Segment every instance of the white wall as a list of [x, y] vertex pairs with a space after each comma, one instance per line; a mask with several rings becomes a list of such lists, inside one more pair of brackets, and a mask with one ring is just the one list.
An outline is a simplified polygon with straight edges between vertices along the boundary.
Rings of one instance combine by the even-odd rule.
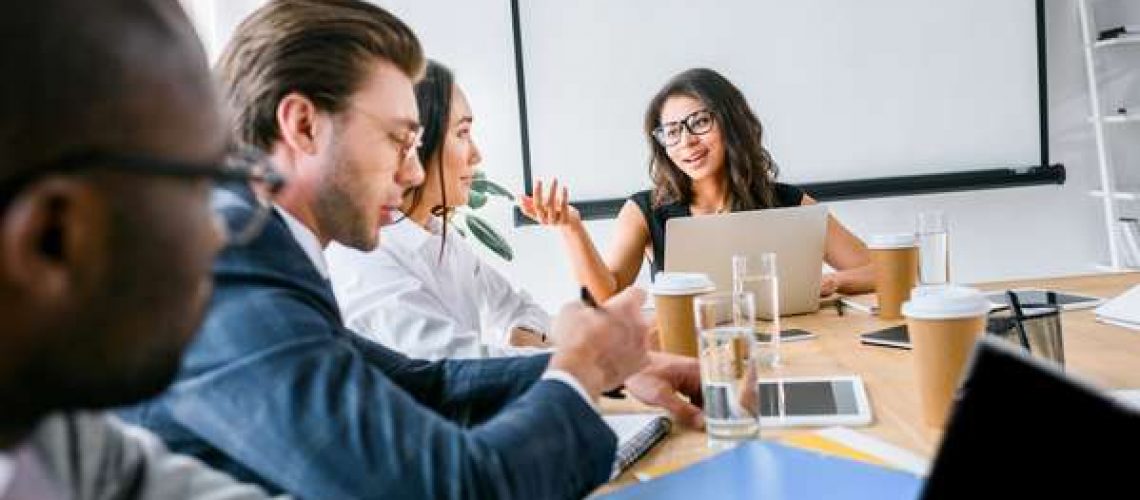
[[[466, 93], [476, 118], [473, 135], [485, 159], [482, 168], [486, 169], [491, 177], [512, 189], [521, 191], [523, 181], [519, 123], [509, 2], [505, 0], [466, 0], [462, 2], [447, 0], [371, 0], [392, 12], [413, 27], [424, 46], [428, 57], [438, 60], [452, 69], [459, 84]], [[216, 59], [238, 24], [266, 0], [182, 0], [195, 23], [212, 63]], [[507, 231], [511, 225], [507, 207], [494, 199], [486, 211], [497, 225]], [[520, 249], [530, 253], [525, 243], [519, 242]]]
[[[1007, 189], [832, 203], [836, 216], [863, 237], [876, 231], [910, 231], [917, 210], [945, 209], [950, 219], [952, 276], [956, 281], [968, 282], [1089, 272], [1108, 259], [1099, 201], [1084, 194], [1098, 184], [1091, 126], [1087, 123], [1088, 101], [1075, 0], [1047, 0], [1052, 161], [1066, 164], [1070, 178], [1065, 185]], [[517, 190], [522, 188], [521, 165], [508, 1], [504, 0], [479, 0], [462, 2], [395, 0], [379, 0], [414, 26], [430, 54], [455, 68], [458, 80], [468, 93], [476, 114], [476, 137], [484, 151], [484, 168], [490, 176]], [[510, 208], [500, 204], [485, 209], [483, 214], [504, 231], [515, 248], [516, 261], [506, 264], [491, 256], [486, 257], [551, 310], [576, 296], [576, 288], [561, 241], [554, 231], [537, 227], [513, 228]], [[1119, 68], [1138, 68], [1140, 50], [1106, 56], [1102, 70], [1119, 102], [1140, 108], [1139, 80]], [[1113, 152], [1127, 183], [1140, 186], [1140, 176], [1135, 168], [1123, 167], [1140, 159], [1140, 142], [1129, 139], [1140, 131], [1140, 125], [1127, 125], [1113, 131], [1119, 139]], [[194, 3], [216, 3], [213, 15], [219, 17], [214, 34], [223, 41], [241, 16], [260, 1], [187, 0]], [[1140, 4], [1119, 0], [1106, 0], [1100, 25], [1140, 24]], [[604, 253], [611, 239], [613, 221], [588, 222], [589, 230]], [[589, 147], [569, 142], [567, 148]], [[589, 68], [582, 68], [583, 77], [589, 77]]]
[[266, 0], [180, 0], [187, 11], [199, 33], [211, 64], [212, 65], [224, 47], [234, 29], [247, 15], [261, 5]]
[[[467, 95], [475, 117], [472, 133], [484, 159], [482, 167], [495, 179], [512, 189], [521, 189], [523, 182], [519, 124], [509, 1], [501, 0], [465, 0], [461, 2], [450, 0], [372, 0], [378, 4], [389, 9], [412, 27], [421, 41], [428, 57], [435, 59], [452, 69], [457, 83]], [[498, 226], [506, 229], [511, 224], [503, 220]]]

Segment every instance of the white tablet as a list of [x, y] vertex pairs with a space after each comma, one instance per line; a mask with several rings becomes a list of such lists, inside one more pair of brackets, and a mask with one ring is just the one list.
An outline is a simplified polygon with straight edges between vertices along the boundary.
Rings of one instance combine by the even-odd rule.
[[[1055, 304], [1065, 311], [1091, 308], [1096, 307], [1105, 302], [1102, 298], [1073, 293], [1055, 291], [1040, 289], [1027, 288], [1014, 290], [1021, 305], [1044, 304]], [[986, 292], [986, 298], [991, 304], [992, 309], [1004, 308], [1009, 306], [1008, 296], [1002, 291]]]
[[871, 424], [872, 418], [871, 409], [861, 376], [827, 376], [823, 377], [787, 377], [776, 379], [763, 379], [759, 380], [761, 427], [832, 426], [858, 426]]

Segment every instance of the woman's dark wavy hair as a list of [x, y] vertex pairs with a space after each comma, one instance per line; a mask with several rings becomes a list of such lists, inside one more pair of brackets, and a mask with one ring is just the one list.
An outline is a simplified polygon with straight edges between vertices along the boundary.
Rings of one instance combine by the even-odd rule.
[[665, 148], [654, 139], [653, 130], [660, 125], [660, 114], [666, 100], [672, 96], [685, 95], [700, 100], [712, 114], [723, 139], [728, 183], [728, 202], [731, 210], [736, 211], [773, 207], [777, 204], [774, 185], [778, 170], [769, 153], [763, 146], [763, 128], [739, 89], [716, 71], [705, 68], [695, 68], [683, 72], [670, 79], [651, 101], [645, 114], [644, 131], [650, 149], [649, 172], [654, 184], [654, 206], [674, 203], [690, 204], [693, 198], [692, 179], [668, 158]]
[[[419, 159], [425, 170], [425, 174], [433, 169], [437, 172], [442, 204], [431, 207], [431, 214], [441, 217], [443, 226], [440, 254], [441, 259], [446, 239], [448, 218], [450, 210], [447, 203], [446, 183], [443, 168], [443, 148], [445, 144], [451, 111], [454, 76], [447, 67], [434, 60], [428, 60], [424, 77], [414, 87], [421, 124], [424, 130], [421, 139], [421, 145], [418, 151]], [[422, 203], [424, 191], [427, 183], [409, 189], [411, 204], [407, 212], [411, 212]]]

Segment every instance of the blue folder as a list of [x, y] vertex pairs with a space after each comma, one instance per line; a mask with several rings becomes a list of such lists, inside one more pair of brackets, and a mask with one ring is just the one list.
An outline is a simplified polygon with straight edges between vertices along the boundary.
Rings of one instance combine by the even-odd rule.
[[768, 442], [753, 441], [681, 470], [647, 482], [624, 488], [604, 497], [608, 499], [682, 499], [686, 500], [727, 499], [869, 499], [881, 500], [918, 498], [923, 479], [911, 474]]

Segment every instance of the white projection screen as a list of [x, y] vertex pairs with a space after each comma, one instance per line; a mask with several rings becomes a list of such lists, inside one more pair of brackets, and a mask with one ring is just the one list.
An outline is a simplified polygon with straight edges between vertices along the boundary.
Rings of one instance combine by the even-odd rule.
[[796, 184], [1039, 165], [1041, 161], [1036, 3], [1032, 0], [581, 0], [566, 1], [524, 0], [517, 2], [532, 179], [562, 178], [578, 201], [622, 198], [649, 185], [642, 121], [649, 100], [671, 76], [691, 67], [710, 67], [722, 73], [742, 89], [765, 128], [765, 142], [781, 170], [781, 180]]

